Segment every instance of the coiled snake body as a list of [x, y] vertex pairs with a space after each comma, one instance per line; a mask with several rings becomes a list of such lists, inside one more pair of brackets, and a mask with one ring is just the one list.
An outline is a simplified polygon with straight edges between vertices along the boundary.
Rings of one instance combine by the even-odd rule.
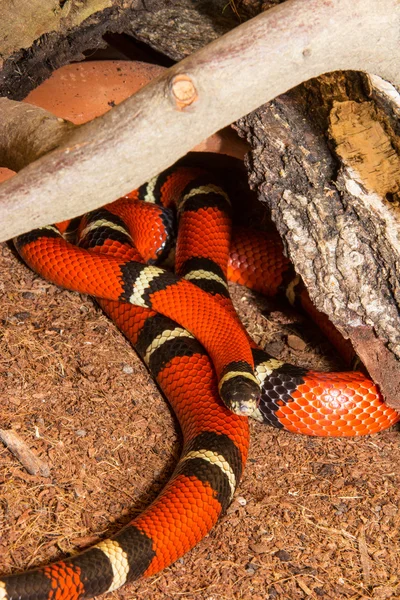
[[[153, 574], [175, 561], [203, 538], [228, 506], [240, 479], [246, 461], [249, 439], [247, 414], [278, 427], [315, 435], [357, 435], [374, 432], [389, 426], [398, 419], [398, 415], [384, 405], [376, 386], [361, 373], [319, 373], [282, 363], [268, 355], [251, 341], [236, 317], [227, 292], [228, 259], [230, 251], [229, 276], [234, 280], [248, 279], [268, 293], [275, 293], [283, 284], [289, 268], [280, 248], [259, 234], [255, 247], [240, 230], [230, 249], [230, 204], [228, 195], [219, 182], [200, 169], [180, 167], [167, 171], [130, 195], [83, 217], [78, 229], [79, 247], [71, 244], [61, 236], [68, 224], [41, 228], [17, 238], [14, 244], [28, 265], [54, 283], [95, 296], [102, 307], [134, 345], [173, 407], [183, 431], [184, 448], [174, 474], [161, 494], [150, 507], [115, 536], [71, 558], [25, 573], [3, 577], [0, 581], [0, 600], [72, 600], [96, 596], [116, 589], [128, 581]], [[170, 255], [168, 236], [174, 219], [169, 211], [174, 203], [180, 220], [176, 249], [176, 275], [155, 266]], [[258, 284], [249, 262], [251, 256], [257, 255], [265, 271]]]

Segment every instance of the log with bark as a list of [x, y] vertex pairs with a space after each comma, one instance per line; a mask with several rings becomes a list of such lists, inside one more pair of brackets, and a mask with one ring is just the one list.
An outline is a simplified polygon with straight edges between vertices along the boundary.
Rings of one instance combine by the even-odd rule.
[[358, 355], [374, 380], [384, 390], [387, 402], [399, 409], [400, 373], [398, 360], [400, 356], [400, 323], [399, 202], [400, 166], [397, 116], [400, 109], [400, 97], [395, 89], [379, 78], [356, 73], [341, 73], [327, 75], [310, 81], [238, 121], [236, 127], [253, 148], [246, 159], [251, 186], [257, 191], [259, 199], [268, 206], [274, 221], [286, 245], [287, 252], [306, 286], [315, 306], [325, 313], [346, 338], [350, 338]]
[[[31, 108], [1, 98], [0, 158], [5, 166], [23, 171], [0, 187], [1, 218], [0, 233], [3, 240], [36, 226], [81, 214], [83, 208], [92, 209], [133, 189], [172, 163], [207, 136], [273, 98], [278, 98], [238, 122], [238, 129], [254, 147], [247, 160], [250, 182], [270, 208], [293, 262], [309, 288], [312, 299], [354, 343], [365, 364], [391, 405], [400, 407], [398, 259], [397, 168], [399, 149], [396, 119], [398, 110], [396, 90], [384, 81], [400, 84], [400, 54], [396, 37], [400, 23], [400, 7], [397, 0], [311, 1], [291, 0], [251, 20], [168, 70], [162, 77], [100, 119], [78, 128]], [[337, 73], [310, 81], [314, 76], [340, 69], [351, 69], [375, 75]], [[285, 95], [277, 97], [304, 81], [309, 82]], [[39, 211], [36, 198], [42, 198]]]

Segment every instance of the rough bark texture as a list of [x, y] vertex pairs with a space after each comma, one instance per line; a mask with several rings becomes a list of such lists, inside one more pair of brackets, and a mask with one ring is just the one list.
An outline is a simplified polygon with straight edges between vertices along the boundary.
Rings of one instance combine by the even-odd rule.
[[399, 144], [393, 118], [396, 105], [388, 104], [381, 95], [379, 104], [372, 101], [376, 94], [369, 78], [357, 73], [333, 73], [308, 82], [240, 120], [237, 128], [254, 147], [247, 160], [250, 182], [271, 211], [272, 217], [285, 241], [289, 255], [305, 283], [314, 302], [352, 342], [374, 380], [380, 385], [389, 404], [400, 407], [400, 378], [397, 359], [400, 355], [400, 321], [399, 308], [400, 246], [398, 238]]

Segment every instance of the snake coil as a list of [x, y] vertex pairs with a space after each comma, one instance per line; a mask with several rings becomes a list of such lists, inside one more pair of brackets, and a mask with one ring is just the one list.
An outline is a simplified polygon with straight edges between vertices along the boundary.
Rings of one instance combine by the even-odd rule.
[[[398, 420], [398, 415], [384, 404], [376, 386], [361, 373], [319, 373], [283, 363], [270, 356], [252, 342], [238, 320], [228, 294], [227, 277], [269, 293], [276, 293], [287, 278], [289, 267], [279, 245], [258, 233], [253, 241], [240, 229], [231, 241], [230, 198], [221, 183], [199, 168], [178, 167], [167, 171], [126, 197], [83, 217], [78, 224], [78, 246], [68, 242], [61, 233], [70, 233], [72, 225], [66, 223], [38, 229], [15, 239], [15, 246], [27, 264], [47, 279], [64, 287], [93, 295], [132, 343], [170, 402], [182, 428], [184, 445], [181, 457], [171, 479], [155, 502], [116, 535], [75, 556], [25, 573], [0, 578], [0, 600], [76, 600], [95, 596], [112, 591], [129, 581], [153, 574], [175, 561], [204, 537], [229, 505], [245, 466], [249, 441], [247, 415], [280, 428], [316, 435], [359, 435], [383, 429]], [[175, 262], [176, 275], [157, 266], [171, 257], [174, 217], [170, 210], [174, 204], [179, 220]], [[252, 263], [260, 262], [262, 274], [258, 277]]]

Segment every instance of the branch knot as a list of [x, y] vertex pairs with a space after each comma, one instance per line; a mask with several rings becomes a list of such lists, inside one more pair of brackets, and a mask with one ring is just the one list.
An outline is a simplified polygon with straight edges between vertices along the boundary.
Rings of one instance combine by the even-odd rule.
[[173, 77], [171, 81], [170, 88], [173, 100], [178, 110], [182, 110], [191, 105], [198, 99], [198, 96], [196, 88], [192, 80], [188, 75], [184, 74], [178, 74]]

